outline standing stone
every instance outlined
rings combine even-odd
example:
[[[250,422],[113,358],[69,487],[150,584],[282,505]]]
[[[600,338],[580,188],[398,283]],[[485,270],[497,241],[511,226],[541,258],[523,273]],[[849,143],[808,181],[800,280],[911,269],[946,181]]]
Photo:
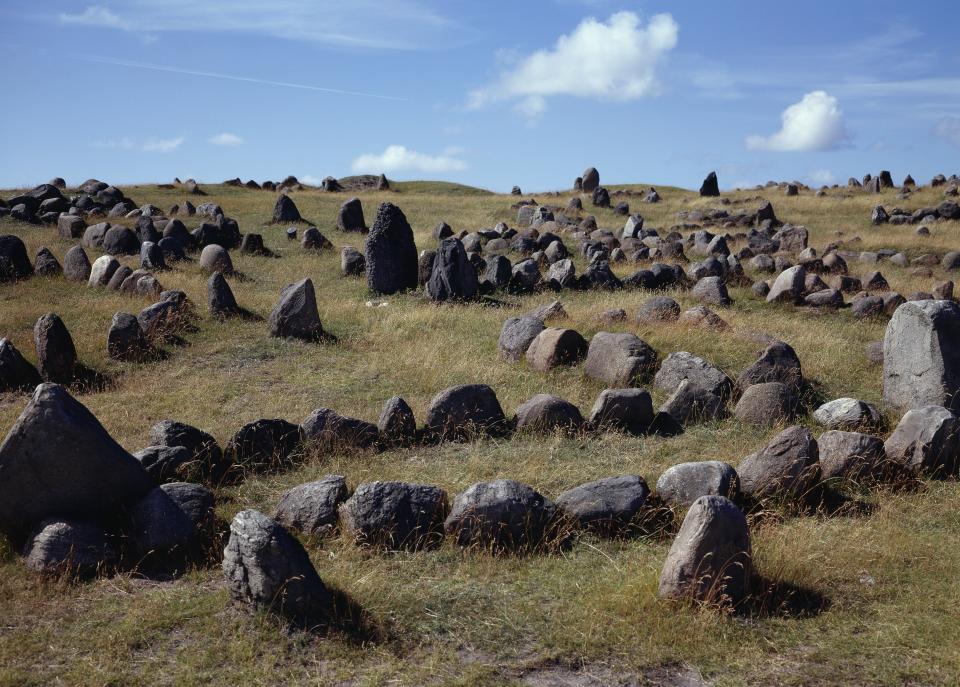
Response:
[[[346,276],[358,276],[363,274],[365,270],[365,258],[357,249],[351,246],[343,246],[341,250],[341,272]]]
[[[342,204],[338,212],[337,225],[337,230],[348,232],[354,231],[363,232],[367,232],[367,227],[365,223],[361,202],[359,198],[353,197]]]
[[[88,578],[109,570],[117,562],[118,556],[110,537],[103,527],[93,522],[52,518],[42,521],[29,537],[23,551],[25,565],[34,571],[54,576],[65,574],[82,578]]]
[[[115,258],[109,255],[104,255],[96,259],[90,269],[90,274],[88,282],[88,286],[93,287],[103,287],[108,285],[113,275],[120,267],[119,261]]]
[[[19,237],[12,235],[0,235],[0,283],[11,282],[27,278],[33,275],[34,269],[28,258],[25,245]]]
[[[951,301],[910,301],[898,307],[887,326],[883,348],[883,399],[889,405],[902,411],[937,404],[956,410],[960,405],[960,306]]]
[[[216,272],[229,275],[233,273],[233,269],[232,260],[227,250],[221,246],[216,244],[210,244],[204,247],[200,255],[199,264],[201,269],[209,273]]]
[[[611,387],[630,387],[655,369],[658,357],[656,351],[646,343],[633,334],[625,333],[598,332],[591,340],[587,352],[584,371],[587,376],[602,382]]]
[[[150,357],[152,353],[152,349],[136,317],[127,313],[119,312],[114,315],[107,339],[108,356],[115,360],[128,361],[142,361]]]
[[[39,373],[35,367],[26,360],[10,340],[6,338],[0,338],[0,391],[10,391],[22,389],[32,389],[42,381]]]
[[[290,619],[308,624],[326,616],[331,609],[332,596],[321,580],[302,545],[280,525],[262,513],[252,509],[242,511],[235,516],[230,524],[230,537],[225,548],[222,567],[232,596],[235,600],[251,605],[255,609],[276,612]]]
[[[167,268],[163,252],[159,245],[150,241],[146,241],[142,243],[140,252],[141,268],[147,270],[164,270]]]
[[[501,435],[507,430],[507,421],[493,388],[483,384],[468,384],[451,387],[433,397],[427,410],[424,429],[428,434],[449,439],[460,439],[480,434]]]
[[[301,222],[302,218],[293,200],[285,194],[280,194],[275,204],[272,221],[274,223],[280,223]]]
[[[228,282],[220,272],[216,271],[208,278],[207,286],[208,304],[211,316],[218,319],[224,319],[240,314],[240,310]]]
[[[540,332],[530,345],[526,353],[526,359],[531,368],[540,372],[546,372],[558,366],[565,365],[573,365],[579,363],[587,353],[587,342],[579,333],[572,329],[548,328]]]
[[[802,497],[812,485],[816,483],[819,474],[818,461],[819,456],[817,442],[806,428],[794,426],[784,430],[774,437],[766,447],[744,459],[737,468],[743,492],[757,498],[784,495]]]
[[[780,382],[765,382],[751,385],[745,389],[735,408],[735,416],[743,422],[756,425],[773,426],[785,420],[789,420],[793,417],[798,400],[793,388]]]
[[[377,426],[382,440],[388,443],[401,445],[412,441],[416,436],[416,421],[412,410],[403,398],[395,396],[386,401],[379,416]]]
[[[543,433],[550,433],[560,430],[571,433],[579,431],[583,424],[583,418],[578,408],[568,401],[550,394],[538,394],[519,406],[516,413],[517,429]]]
[[[216,484],[222,480],[230,466],[230,461],[224,455],[217,441],[209,434],[195,427],[173,420],[161,420],[150,429],[149,442],[155,446],[178,447],[186,448],[190,454],[190,474],[192,478]]]
[[[135,255],[139,254],[141,246],[140,240],[134,231],[126,227],[120,226],[112,226],[104,235],[102,247],[107,254],[116,256]]]
[[[650,394],[645,390],[629,388],[625,389],[605,389],[598,396],[592,408],[589,422],[594,429],[611,429],[622,430],[635,435],[640,435],[646,432],[654,416]]]
[[[316,227],[311,226],[304,230],[301,241],[302,249],[319,251],[332,249],[333,245]]]
[[[52,252],[47,247],[41,247],[38,251],[35,258],[34,269],[36,274],[42,276],[59,276],[63,271],[61,266]]]
[[[508,360],[517,361],[524,357],[532,341],[546,328],[540,319],[530,316],[511,317],[505,321],[501,330],[498,341],[498,351],[501,357]]]
[[[586,193],[592,193],[599,185],[600,180],[598,171],[593,167],[588,167],[583,173],[581,177],[581,190]]]
[[[339,509],[342,526],[346,534],[360,544],[389,549],[405,549],[412,550],[431,547],[440,541],[443,521],[448,509],[446,493],[439,487],[401,482],[378,482],[359,485],[354,493]]]
[[[148,558],[151,562],[163,557],[174,554],[181,558],[187,553],[197,534],[194,524],[173,499],[162,489],[158,487],[150,491],[130,509],[130,531],[133,547],[142,558]]]
[[[318,480],[297,486],[287,491],[282,495],[276,510],[275,517],[278,522],[287,527],[315,536],[328,534],[336,528],[338,516],[338,508],[347,498],[349,494],[345,478],[340,475],[328,475]]]
[[[907,412],[885,443],[884,447],[887,459],[894,463],[917,473],[938,474],[949,474],[955,471],[957,463],[957,455],[960,442],[960,420],[949,410],[941,406],[933,405],[911,409]]]
[[[557,510],[555,504],[529,486],[512,480],[501,479],[495,481],[474,484],[454,499],[449,515],[444,523],[444,530],[462,547],[474,546],[495,552],[536,550],[550,543],[555,537]]]
[[[69,249],[65,255],[64,260],[64,276],[68,281],[81,282],[87,282],[90,276],[91,270],[91,264],[85,252],[81,246],[77,245]]]
[[[700,188],[700,196],[711,197],[716,197],[720,195],[717,174],[713,171],[708,174]]]
[[[688,507],[702,496],[719,495],[735,501],[739,496],[739,478],[733,467],[723,461],[702,461],[677,464],[666,470],[657,481],[656,490],[661,500],[673,507]]]
[[[784,302],[797,304],[802,303],[805,292],[806,271],[803,265],[796,265],[785,270],[778,275],[766,297],[767,303],[778,302]]]
[[[457,238],[451,237],[440,242],[433,265],[431,275],[426,285],[430,298],[435,301],[458,300],[470,300],[475,297],[478,289],[478,282],[475,270],[471,264],[461,241]]]
[[[410,289],[417,287],[418,258],[412,230],[403,212],[396,206],[390,203],[381,203],[376,218],[365,243],[365,255],[368,287],[374,292],[387,295]]]
[[[724,496],[711,495],[698,498],[690,508],[667,556],[659,581],[659,595],[663,598],[686,599],[714,603],[736,603],[746,597],[751,569],[751,542],[746,518],[740,509]]]
[[[280,299],[269,317],[270,335],[276,337],[296,338],[308,341],[320,340],[324,334],[318,313],[313,282],[307,278],[287,286],[281,292]]]
[[[81,238],[87,226],[83,218],[79,215],[74,215],[63,213],[58,218],[57,224],[58,228],[58,235],[63,238],[72,239]]]
[[[741,392],[751,385],[769,382],[780,382],[798,390],[803,383],[802,371],[800,361],[794,349],[788,343],[777,341],[768,346],[761,354],[758,360],[743,370],[737,380],[737,387]]]
[[[61,386],[54,384],[41,384],[35,390],[32,398],[0,446],[0,532],[20,532],[46,518],[72,516],[85,518],[116,514],[118,509],[135,502],[151,488],[151,481],[139,462],[114,441],[93,415]]]
[[[73,381],[77,358],[76,350],[70,334],[60,317],[53,313],[47,313],[39,318],[34,327],[34,343],[37,354],[40,374],[45,381],[63,384],[69,384]]]

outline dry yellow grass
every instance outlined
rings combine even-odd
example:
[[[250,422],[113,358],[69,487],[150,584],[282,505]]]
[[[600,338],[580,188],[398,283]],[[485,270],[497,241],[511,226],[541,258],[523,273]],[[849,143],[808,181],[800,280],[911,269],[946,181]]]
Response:
[[[216,566],[164,584],[123,577],[78,586],[38,581],[6,549],[0,569],[0,682],[13,684],[198,683],[492,684],[520,681],[525,672],[550,663],[605,665],[616,673],[654,676],[676,664],[691,666],[719,684],[952,684],[960,671],[960,587],[954,583],[960,564],[960,487],[951,481],[929,483],[921,493],[860,493],[879,508],[869,516],[780,518],[757,524],[754,534],[759,571],[829,599],[825,610],[811,615],[731,618],[670,607],[655,599],[656,582],[669,540],[584,541],[562,555],[499,559],[446,546],[437,551],[388,555],[366,552],[340,540],[307,543],[323,580],[353,595],[386,634],[380,642],[288,632],[266,617],[251,617],[230,605]],[[32,359],[32,324],[46,311],[58,312],[71,331],[82,361],[116,379],[110,389],[80,398],[130,451],[145,446],[150,425],[172,417],[206,429],[223,442],[245,422],[266,416],[299,421],[320,405],[374,421],[385,398],[402,394],[421,419],[432,394],[452,384],[483,381],[494,387],[507,414],[536,392],[557,393],[587,411],[601,388],[575,368],[541,374],[497,358],[496,342],[502,320],[554,298],[548,294],[507,299],[512,309],[471,305],[433,306],[414,294],[387,298],[388,307],[368,307],[365,282],[339,276],[339,251],[309,255],[283,236],[283,228],[267,224],[276,195],[220,186],[204,187],[245,232],[261,232],[278,259],[234,255],[234,264],[248,279],[230,281],[240,304],[266,317],[283,285],[307,276],[314,280],[323,326],[341,339],[333,346],[270,339],[264,322],[201,320],[199,331],[165,361],[146,365],[117,364],[106,357],[106,334],[115,311],[137,312],[149,302],[40,277],[0,288],[0,331]],[[641,474],[652,484],[665,467],[687,460],[720,459],[736,464],[773,434],[729,419],[668,439],[607,435],[577,438],[518,436],[509,440],[395,450],[376,455],[324,456],[285,474],[254,478],[218,494],[223,518],[250,506],[270,512],[284,489],[329,472],[344,474],[352,486],[374,479],[402,479],[439,484],[452,495],[477,481],[510,476],[551,495],[590,479],[627,472]],[[679,325],[638,326],[630,320],[607,329],[635,332],[661,353],[690,350],[736,375],[760,349],[750,332],[766,332],[792,343],[824,397],[853,396],[880,403],[881,371],[867,364],[862,347],[883,336],[883,321],[855,322],[848,311],[820,315],[759,303],[744,289],[733,289],[734,307],[717,310],[733,327],[723,334]],[[958,223],[936,223],[927,239],[913,236],[913,226],[873,228],[868,217],[874,203],[920,207],[940,202],[935,188],[898,202],[892,194],[786,198],[776,191],[725,193],[734,203],[753,207],[759,194],[771,198],[780,219],[809,227],[813,246],[859,235],[861,250],[892,246],[912,256],[960,247]],[[368,225],[383,199],[401,206],[414,228],[419,248],[431,247],[430,231],[440,219],[467,231],[514,220],[513,198],[421,183],[399,185],[397,192],[361,194]],[[649,292],[562,293],[570,325],[588,337],[601,328],[592,318],[604,309],[620,306],[632,314]],[[335,244],[362,247],[363,237],[334,232],[336,211],[345,196],[306,189],[292,195],[301,211]],[[652,227],[670,228],[678,210],[719,205],[681,189],[659,189],[665,202],[649,206],[630,199]],[[193,262],[159,275],[164,287],[183,289],[206,315],[206,278]],[[61,259],[69,244],[50,229],[2,220],[0,232],[21,235],[31,255],[44,244]],[[879,267],[895,289],[907,295],[950,276],[937,269],[931,280],[884,263]],[[185,198],[179,191],[144,187],[125,189],[137,202],[166,207]],[[0,394],[0,431],[10,427],[26,400],[24,394]],[[595,212],[600,226],[618,230],[623,220],[604,210]],[[688,308],[695,303],[687,292],[669,293]],[[567,195],[539,201],[565,205]],[[856,274],[875,268],[851,263]]]

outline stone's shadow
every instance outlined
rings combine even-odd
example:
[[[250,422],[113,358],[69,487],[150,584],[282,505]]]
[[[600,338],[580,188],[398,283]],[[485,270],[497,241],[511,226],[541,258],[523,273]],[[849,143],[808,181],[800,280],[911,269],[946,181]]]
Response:
[[[828,597],[816,591],[802,587],[793,583],[754,574],[750,582],[750,593],[734,610],[734,615],[751,618],[807,618],[814,617],[827,610],[831,603]]]
[[[102,373],[79,362],[77,362],[74,369],[74,376],[72,384],[77,390],[80,393],[102,392],[108,389],[112,386],[114,380],[110,377]]]

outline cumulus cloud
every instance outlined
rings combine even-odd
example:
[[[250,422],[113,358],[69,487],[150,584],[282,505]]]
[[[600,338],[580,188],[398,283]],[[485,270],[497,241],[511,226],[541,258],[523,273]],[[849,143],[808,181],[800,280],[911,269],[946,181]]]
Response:
[[[568,35],[561,35],[552,48],[538,51],[525,57],[513,57],[514,64],[503,71],[493,84],[469,93],[468,108],[475,109],[497,101],[516,100],[515,109],[529,117],[539,117],[547,107],[547,97],[563,95],[614,101],[629,101],[656,94],[660,90],[656,75],[658,65],[677,44],[678,26],[670,14],[655,14],[644,27],[638,14],[626,11],[613,14],[605,23],[592,17],[585,19]]]
[[[411,171],[429,173],[439,173],[464,170],[467,166],[465,162],[457,156],[463,153],[461,149],[455,148],[446,150],[440,155],[434,156],[418,152],[401,145],[390,145],[380,154],[362,154],[352,162],[352,170],[357,173],[382,173],[404,171]]]
[[[788,107],[781,115],[782,125],[781,130],[768,136],[756,135],[748,137],[745,142],[748,150],[782,151],[824,151],[839,148],[847,141],[847,133],[843,114],[839,107],[838,100],[824,91],[819,90],[805,94],[801,101]]]
[[[956,145],[960,146],[960,117],[951,116],[941,118],[934,127],[933,132],[935,135],[948,141]]]
[[[125,30],[133,30],[133,26],[107,7],[102,5],[92,5],[86,7],[82,13],[74,14],[60,13],[59,18],[60,22],[64,24],[110,28]]]
[[[241,137],[229,132],[223,132],[208,139],[208,142],[213,145],[228,147],[233,147],[241,145],[245,142]]]
[[[173,138],[163,139],[152,137],[141,141],[128,137],[95,141],[91,145],[94,147],[130,151],[135,151],[153,153],[166,153],[174,151],[178,148],[185,142],[185,138],[181,136]]]

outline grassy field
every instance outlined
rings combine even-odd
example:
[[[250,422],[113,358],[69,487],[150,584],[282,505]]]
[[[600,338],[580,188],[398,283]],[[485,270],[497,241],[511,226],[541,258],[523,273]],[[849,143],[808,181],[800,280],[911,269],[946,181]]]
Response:
[[[338,538],[305,543],[323,580],[352,597],[365,611],[367,631],[298,632],[232,605],[217,562],[169,582],[126,575],[83,584],[41,580],[26,570],[8,545],[0,544],[0,684],[479,684],[598,685],[628,680],[656,684],[956,684],[960,670],[960,484],[952,480],[927,482],[917,491],[878,490],[853,495],[875,507],[864,514],[765,517],[751,523],[759,574],[811,602],[802,613],[791,602],[771,612],[730,616],[672,606],[656,599],[656,584],[670,539],[581,540],[569,551],[547,556],[498,558],[445,545],[436,551],[388,554],[366,551]],[[108,390],[79,397],[121,444],[132,452],[146,445],[149,427],[163,418],[179,419],[207,430],[223,443],[248,420],[277,417],[299,422],[318,406],[375,421],[384,399],[401,394],[421,420],[431,396],[449,385],[481,381],[494,387],[507,415],[536,392],[556,393],[587,411],[602,387],[574,367],[545,374],[497,358],[496,342],[503,319],[554,299],[552,293],[503,298],[511,307],[430,304],[418,293],[380,299],[387,307],[369,307],[365,280],[340,277],[339,247],[350,244],[362,250],[363,236],[335,232],[336,211],[345,196],[308,189],[291,194],[301,211],[338,249],[324,254],[307,253],[269,222],[276,194],[222,186],[203,186],[245,232],[261,232],[276,258],[232,254],[245,279],[230,280],[239,304],[266,318],[284,285],[307,276],[315,283],[321,320],[339,343],[315,345],[269,338],[265,321],[213,321],[206,316],[206,279],[194,261],[158,275],[163,286],[185,290],[203,315],[199,330],[163,362],[141,365],[115,363],[106,356],[106,335],[114,312],[138,312],[150,302],[49,278],[0,286],[0,331],[33,361],[32,326],[43,312],[58,312],[72,333],[81,361],[113,379]],[[246,507],[271,512],[284,489],[329,473],[344,474],[351,486],[379,478],[440,484],[452,496],[477,481],[506,477],[529,483],[547,496],[598,477],[635,472],[652,484],[664,469],[681,461],[719,459],[736,465],[777,431],[748,427],[731,418],[669,438],[636,438],[617,435],[529,437],[394,450],[374,455],[321,456],[291,472],[251,479],[217,493],[223,519]],[[756,301],[747,289],[732,289],[733,307],[717,310],[732,328],[722,333],[675,324],[637,325],[631,315],[651,294],[638,291],[562,293],[570,325],[588,337],[600,329],[634,332],[660,352],[692,351],[734,376],[756,358],[759,331],[786,340],[798,351],[806,376],[824,399],[850,396],[881,403],[881,369],[867,362],[863,346],[883,337],[884,321],[855,322],[848,310],[822,314]],[[911,209],[940,203],[942,189],[923,189],[908,201],[839,189],[820,199],[807,190],[792,199],[772,189],[729,193],[730,209],[771,199],[780,220],[808,226],[814,247],[857,236],[856,250],[896,248],[913,257],[960,248],[960,223],[934,223],[929,237],[914,236],[914,226],[870,226],[870,211],[877,202]],[[430,231],[442,219],[459,232],[515,221],[514,198],[451,185],[413,182],[361,195],[368,225],[382,200],[400,205],[414,228],[419,249],[433,247]],[[721,206],[690,191],[659,187],[664,202],[653,206],[628,198],[651,226],[669,230],[679,210]],[[44,244],[61,259],[72,242],[57,238],[55,229],[4,220],[0,232],[20,235],[32,256]],[[884,262],[879,268],[898,292],[928,291],[949,275],[936,268],[932,279]],[[123,189],[134,201],[166,208],[185,199],[181,191],[144,186]],[[7,432],[27,400],[27,394],[0,394],[0,431]],[[600,326],[593,316],[615,306],[630,313],[627,323]],[[624,221],[583,201],[602,227],[618,230]],[[543,203],[566,205],[569,194],[536,197]],[[670,292],[686,308],[696,303],[686,292]],[[877,268],[850,262],[854,275]],[[623,277],[639,267],[619,265]]]

